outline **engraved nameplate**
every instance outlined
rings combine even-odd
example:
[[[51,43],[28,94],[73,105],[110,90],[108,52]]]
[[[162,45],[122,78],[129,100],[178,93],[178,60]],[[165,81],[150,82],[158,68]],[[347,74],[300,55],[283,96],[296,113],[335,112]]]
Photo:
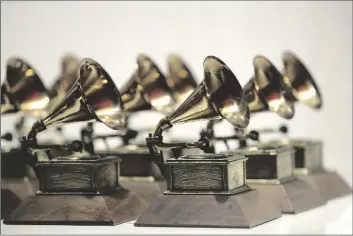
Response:
[[[244,169],[244,162],[235,162],[237,163],[232,163],[228,165],[228,185],[229,189],[234,189],[241,186],[245,185],[245,178],[242,177],[245,176]]]
[[[168,159],[166,162],[169,171],[168,186],[167,190],[164,194],[233,194],[239,191],[243,191],[247,188],[244,173],[245,175],[245,164],[246,158],[240,155],[236,156],[231,155],[203,154],[198,154],[196,155],[188,155],[177,158]]]

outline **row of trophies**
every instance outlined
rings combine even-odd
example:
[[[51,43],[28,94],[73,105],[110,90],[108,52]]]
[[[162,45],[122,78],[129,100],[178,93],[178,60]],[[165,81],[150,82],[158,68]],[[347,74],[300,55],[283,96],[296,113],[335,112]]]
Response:
[[[93,59],[80,60],[72,56],[65,56],[62,60],[62,72],[50,90],[46,90],[35,68],[20,58],[11,58],[8,62],[5,82],[1,85],[1,115],[16,113],[23,114],[15,128],[20,136],[20,147],[12,146],[1,150],[2,188],[2,218],[5,224],[40,224],[115,225],[136,219],[135,226],[232,227],[250,228],[278,218],[283,214],[295,214],[323,205],[329,200],[349,194],[353,191],[335,171],[326,170],[323,166],[322,142],[318,140],[285,138],[260,143],[260,135],[267,132],[287,132],[285,125],[277,129],[247,130],[251,113],[270,111],[285,119],[294,118],[294,103],[302,103],[313,109],[321,109],[322,98],[318,88],[308,70],[294,53],[283,52],[284,69],[282,74],[265,56],[256,56],[253,61],[254,74],[247,84],[242,88],[233,72],[225,63],[215,56],[207,56],[203,63],[204,75],[202,82],[198,85],[184,61],[177,54],[168,55],[168,76],[164,75],[150,57],[141,54],[137,58],[137,69],[122,88],[118,89],[105,69]],[[130,128],[128,120],[133,114],[147,110],[156,111],[164,115],[142,144],[133,141],[141,131]],[[62,125],[74,122],[86,122],[86,126],[81,128],[81,140],[67,140],[63,143],[37,140],[37,134],[49,129],[60,134]],[[168,137],[168,132],[174,125],[208,119],[207,127],[201,131],[199,141],[189,143],[185,136],[177,140]],[[227,120],[234,128],[234,135],[218,137],[214,131],[221,120]],[[94,121],[101,122],[117,132],[110,135],[97,135],[94,131]],[[111,148],[97,148],[95,140],[120,139],[121,145]],[[239,147],[221,152],[215,148],[218,141],[226,144],[231,140],[237,140]],[[27,133],[23,136],[24,117],[28,115],[38,119]],[[12,134],[2,134],[2,142],[11,142]]]

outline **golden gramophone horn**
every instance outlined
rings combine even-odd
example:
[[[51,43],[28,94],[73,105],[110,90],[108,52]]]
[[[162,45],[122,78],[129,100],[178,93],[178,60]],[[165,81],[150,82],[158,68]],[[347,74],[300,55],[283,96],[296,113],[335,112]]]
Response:
[[[124,107],[125,111],[129,112],[133,112],[153,109],[160,112],[167,114],[172,113],[175,102],[173,97],[172,92],[167,83],[166,79],[154,62],[148,57],[144,55],[140,54],[137,59],[137,70],[130,79],[121,90],[122,99],[124,103]]]
[[[313,109],[320,109],[322,106],[322,98],[319,89],[310,73],[302,62],[298,58],[294,53],[287,51],[282,54],[282,58],[284,66],[284,75],[283,79],[285,86],[287,86],[290,92],[287,98],[288,99],[293,102],[300,102],[304,104]]]
[[[240,128],[244,128],[248,126],[249,122],[249,110],[247,102],[241,86],[235,76],[225,63],[216,57],[212,56],[208,56],[204,62],[204,79],[196,88],[188,98],[179,106],[175,112],[160,122],[162,122],[156,128],[154,132],[154,136],[158,136],[162,130],[166,129],[175,124],[181,123],[185,123],[198,120],[203,120],[226,119],[234,126]]]
[[[176,102],[180,104],[190,95],[197,86],[197,84],[191,72],[183,61],[181,57],[175,54],[169,54],[167,59],[168,71],[167,82],[169,86],[173,92],[173,96]]]
[[[96,120],[102,122],[109,127],[113,129],[119,129],[125,126],[125,121],[123,111],[123,105],[119,92],[111,78],[108,74],[98,63],[91,59],[86,58],[81,61],[79,68],[78,78],[63,100],[55,107],[49,115],[36,125],[37,127],[31,129],[35,132],[39,132],[50,126],[59,125],[66,123],[70,123],[78,121],[85,121]]]
[[[64,98],[68,91],[73,85],[77,79],[78,75],[77,74],[80,62],[78,58],[72,55],[66,54],[61,60],[61,72],[57,79],[56,79],[54,83],[49,90],[50,102],[48,106],[48,110],[50,111],[52,109]]]
[[[291,119],[294,114],[294,108],[292,102],[286,99],[287,93],[288,95],[288,90],[284,87],[282,82],[283,76],[269,60],[263,56],[258,55],[254,58],[253,62],[254,70],[255,74],[245,86],[243,90],[249,105],[249,109],[251,113],[266,111],[271,111],[276,113],[283,118],[287,119]]]
[[[18,58],[10,58],[7,63],[6,79],[5,83],[9,94],[12,94],[18,108],[25,113],[38,117],[42,115],[48,105],[49,99],[48,93],[38,74],[33,67],[23,60]]]
[[[19,111],[14,99],[13,99],[12,95],[8,93],[6,86],[6,84],[2,84],[1,87],[1,115],[13,113],[15,113]]]

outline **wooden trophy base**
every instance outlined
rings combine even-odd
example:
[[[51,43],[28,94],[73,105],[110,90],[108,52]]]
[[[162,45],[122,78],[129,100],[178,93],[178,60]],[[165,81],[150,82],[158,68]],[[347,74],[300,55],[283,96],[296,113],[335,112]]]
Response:
[[[316,172],[305,175],[299,176],[297,177],[307,182],[320,193],[321,196],[327,201],[346,196],[347,195],[351,195],[352,193],[352,189],[339,175],[336,171],[330,171],[324,170]]]
[[[284,183],[279,184],[261,183],[248,183],[249,186],[259,191],[261,195],[270,199],[280,205],[282,213],[289,214],[295,214],[303,212],[320,206],[325,204],[326,200],[320,195],[318,191],[305,181],[299,179],[295,179]]]
[[[245,192],[233,195],[160,195],[155,200],[141,216],[137,220],[134,225],[143,227],[147,226],[162,227],[214,227],[237,228],[250,228],[262,224],[280,217],[281,215],[279,207],[272,200],[262,197],[258,190],[250,190]]]
[[[4,178],[20,178],[25,176],[28,174],[27,169],[26,158],[23,152],[24,151],[19,148],[12,148],[8,150],[2,149],[1,152],[1,177]]]
[[[149,203],[155,200],[157,196],[164,192],[166,190],[167,186],[167,185],[166,181],[150,181],[150,182],[138,180],[127,180],[121,179],[120,181],[121,187],[122,185],[125,189],[129,189],[130,192],[134,193],[142,199],[148,203]]]
[[[295,164],[294,175],[310,184],[314,188],[318,191],[325,200],[330,200],[352,194],[352,188],[334,171],[330,171],[326,170],[322,167],[323,159],[323,142],[319,140],[297,139],[291,139],[287,140],[275,140],[267,143],[266,145],[287,146],[292,146],[295,150]]]
[[[167,189],[163,195],[159,195],[149,206],[147,210],[138,218],[134,225],[139,226],[170,227],[214,227],[237,228],[250,228],[267,222],[275,219],[281,216],[280,207],[273,200],[262,196],[258,190],[252,190],[246,185],[245,176],[245,165],[246,157],[239,155],[235,156],[231,154],[227,155],[221,154],[192,154],[181,157],[167,159],[166,164],[168,172],[167,179]]]
[[[115,225],[124,223],[135,219],[143,212],[147,209],[147,203],[145,202],[136,195],[126,190],[121,190],[110,194],[100,195],[43,195],[29,196],[24,200],[20,206],[4,219],[4,224],[47,225]]]
[[[34,195],[38,185],[37,181],[34,175],[32,176],[30,172],[28,171],[29,169],[25,162],[25,157],[23,151],[19,148],[12,148],[8,150],[1,150],[1,212],[1,220],[10,213],[20,205],[20,204],[27,196]]]
[[[31,180],[30,181],[28,177],[21,177],[23,178],[9,179],[2,179],[1,182],[1,219],[2,219],[7,215],[17,208],[24,199],[28,196],[34,195],[38,185],[37,180]]]
[[[40,172],[38,190],[35,196],[28,196],[23,201],[13,212],[4,218],[4,224],[23,224],[38,225],[42,224],[63,225],[115,225],[136,219],[147,207],[147,202],[134,193],[122,188],[119,183],[119,165],[120,159],[117,157],[102,157],[96,156],[81,157],[76,159],[70,158],[61,158],[36,163],[36,169],[39,174]]]

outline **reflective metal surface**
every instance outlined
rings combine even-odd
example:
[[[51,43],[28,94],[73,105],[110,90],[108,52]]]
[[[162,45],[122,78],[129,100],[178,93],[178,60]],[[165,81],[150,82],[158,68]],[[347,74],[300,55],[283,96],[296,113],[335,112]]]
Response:
[[[122,99],[124,103],[124,110],[127,112],[134,112],[152,109],[166,114],[170,114],[173,110],[174,105],[175,103],[172,92],[167,83],[166,79],[160,70],[150,57],[145,56],[147,55],[140,54],[137,58],[137,70],[133,74],[129,80],[123,87],[121,90]]]
[[[197,84],[191,72],[183,61],[181,57],[175,54],[169,54],[167,60],[168,71],[167,82],[169,86],[173,92],[173,96],[175,100],[178,104],[176,106],[182,103],[193,91],[197,86]]]
[[[322,98],[319,89],[310,73],[302,62],[298,58],[294,53],[287,51],[282,54],[282,58],[284,66],[283,74],[284,74],[283,80],[285,85],[291,92],[287,97],[290,101],[295,102],[297,101],[302,103],[313,109],[320,109],[322,106]]]
[[[13,57],[9,59],[7,63],[6,79],[5,82],[7,89],[8,93],[12,94],[18,108],[25,113],[31,115],[38,117],[42,116],[49,102],[49,98],[48,93],[45,87],[35,69],[30,65],[22,59]]]
[[[48,107],[49,112],[52,109],[64,98],[68,91],[73,85],[77,79],[78,78],[78,74],[77,74],[80,62],[78,58],[72,55],[65,55],[61,60],[61,70],[60,74],[53,84],[49,90],[50,101]]]
[[[220,119],[223,118],[229,121],[233,125],[239,128],[246,128],[249,122],[249,108],[241,87],[236,77],[224,62],[213,56],[208,56],[204,61],[204,79],[193,92],[178,108],[168,119],[171,124],[182,123],[198,120]]]
[[[142,88],[138,83],[137,71],[136,70],[126,84],[120,89],[121,93],[121,97],[123,101],[124,105],[124,110],[129,113],[134,112],[152,109],[151,104],[147,102],[143,95]]]
[[[282,84],[283,76],[268,59],[263,56],[259,55],[254,58],[253,63],[255,73],[253,78],[245,85],[243,90],[249,105],[250,112],[254,113],[268,110],[276,113],[283,118],[287,119],[291,119],[294,114],[294,109],[293,105],[290,101],[286,99],[287,95],[289,92],[287,88]]]
[[[125,117],[123,112],[123,104],[119,92],[114,83],[109,75],[98,63],[91,59],[86,58],[81,61],[79,68],[79,77],[64,99],[58,104],[46,118],[42,120],[44,126],[59,125],[63,123],[68,123],[78,121],[87,121],[95,119],[103,123],[113,129],[119,129],[124,127],[125,123]]]
[[[2,84],[1,87],[1,115],[13,113],[15,113],[19,111],[14,99],[13,99],[12,95],[8,93],[7,89],[5,84]]]
[[[170,114],[173,110],[175,103],[172,92],[167,83],[166,79],[160,70],[152,60],[152,59],[145,55],[141,54],[137,57],[138,73],[138,81],[142,88],[141,89],[143,93],[145,99],[151,104],[152,108],[156,110],[165,114]]]

